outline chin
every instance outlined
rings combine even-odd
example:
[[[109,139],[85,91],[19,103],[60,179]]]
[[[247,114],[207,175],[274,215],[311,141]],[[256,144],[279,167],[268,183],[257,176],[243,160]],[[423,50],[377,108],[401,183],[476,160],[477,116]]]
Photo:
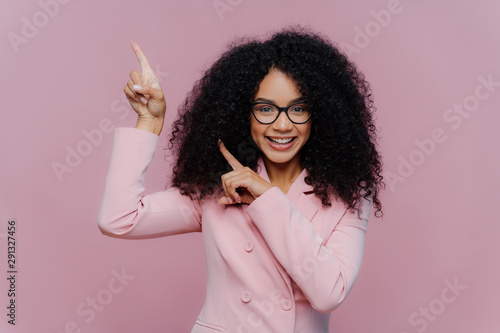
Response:
[[[266,155],[266,158],[270,161],[276,164],[285,164],[291,161],[293,159],[291,158],[274,158],[276,157]]]

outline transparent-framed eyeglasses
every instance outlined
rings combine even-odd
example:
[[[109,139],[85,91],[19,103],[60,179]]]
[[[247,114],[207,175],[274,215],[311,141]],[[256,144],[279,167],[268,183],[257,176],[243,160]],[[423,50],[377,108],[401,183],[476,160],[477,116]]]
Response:
[[[277,120],[281,112],[285,112],[288,118],[292,123],[297,124],[302,124],[308,121],[311,117],[311,113],[308,106],[306,101],[302,101],[294,103],[286,107],[278,107],[277,105],[267,102],[252,102],[252,112],[255,118],[259,123],[266,124],[270,124]]]

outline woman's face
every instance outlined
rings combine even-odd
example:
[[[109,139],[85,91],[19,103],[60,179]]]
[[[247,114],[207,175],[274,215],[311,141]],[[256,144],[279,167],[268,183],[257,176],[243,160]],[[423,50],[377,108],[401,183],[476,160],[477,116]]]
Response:
[[[270,124],[263,124],[257,121],[251,112],[250,117],[251,135],[254,141],[269,161],[279,164],[286,163],[300,163],[300,157],[299,152],[309,138],[311,130],[311,119],[302,124],[294,124],[288,118],[285,112],[281,112],[277,120]],[[261,82],[258,90],[254,98],[254,102],[262,101],[272,103],[280,107],[286,107],[296,102],[302,97],[295,82],[280,71],[275,69],[271,69]],[[292,139],[292,142],[282,143],[277,143],[272,141],[272,139]]]

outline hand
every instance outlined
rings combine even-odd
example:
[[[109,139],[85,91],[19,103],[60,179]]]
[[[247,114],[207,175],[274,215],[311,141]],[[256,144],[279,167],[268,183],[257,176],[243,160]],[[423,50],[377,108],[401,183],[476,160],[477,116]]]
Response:
[[[223,204],[244,203],[249,204],[273,186],[248,167],[243,166],[227,149],[219,139],[218,145],[221,152],[234,171],[229,172],[221,176],[222,184],[226,196],[219,199],[218,203]],[[241,195],[235,190],[242,187]]]
[[[158,79],[151,67],[145,55],[138,44],[132,40],[131,45],[138,59],[142,69],[142,74],[135,70],[130,73],[130,79],[124,89],[124,91],[132,107],[138,114],[139,120],[150,121],[154,121],[159,119],[163,121],[166,110],[166,102]]]

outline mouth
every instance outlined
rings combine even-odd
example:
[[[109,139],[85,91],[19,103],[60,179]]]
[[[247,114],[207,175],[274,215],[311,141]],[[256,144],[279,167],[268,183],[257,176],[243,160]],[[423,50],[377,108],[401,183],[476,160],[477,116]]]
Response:
[[[296,139],[296,137],[266,137],[268,140],[274,143],[279,144],[287,144]]]
[[[298,137],[267,137],[266,135],[266,139],[272,148],[279,150],[284,150],[289,148],[293,145],[297,138]]]

